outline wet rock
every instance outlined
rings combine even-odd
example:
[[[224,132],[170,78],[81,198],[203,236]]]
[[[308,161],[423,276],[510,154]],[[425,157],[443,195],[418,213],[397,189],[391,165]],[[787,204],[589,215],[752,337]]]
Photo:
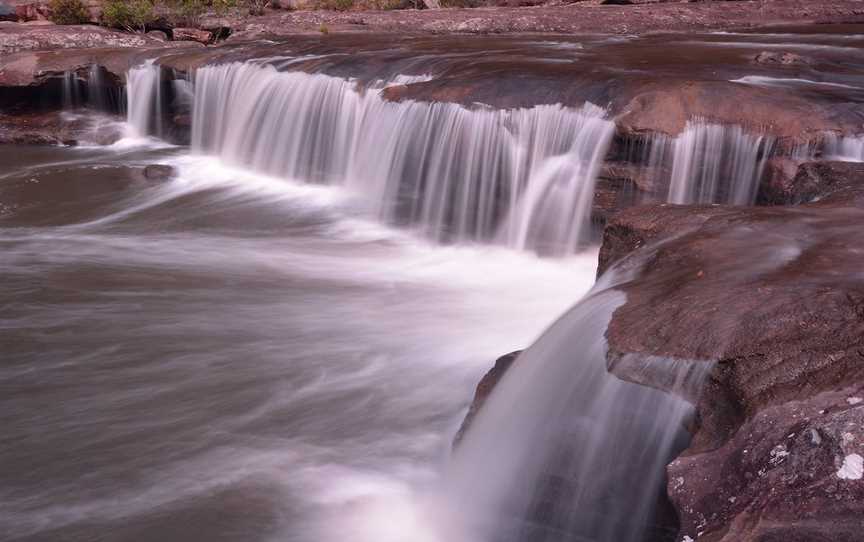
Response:
[[[614,264],[638,249],[677,233],[693,230],[717,213],[718,209],[713,206],[685,206],[666,204],[653,204],[628,209],[611,218],[604,229],[598,264],[598,276],[602,275]]]
[[[176,168],[170,165],[160,164],[153,164],[145,167],[143,171],[144,177],[149,180],[169,180],[177,176],[177,172]]]
[[[612,219],[605,233],[600,266],[606,270],[613,261],[635,270],[635,277],[622,285],[628,301],[615,312],[607,332],[610,368],[623,379],[662,388],[662,381],[628,369],[639,365],[616,362],[627,357],[677,360],[676,365],[713,368],[697,402],[698,422],[690,447],[670,465],[668,490],[682,522],[681,539],[739,542],[794,540],[859,541],[864,502],[864,484],[859,480],[859,457],[864,457],[864,275],[860,272],[864,245],[859,226],[864,217],[864,171],[856,165],[823,163],[801,166],[802,175],[818,175],[819,201],[791,207],[740,208],[719,206],[653,205],[626,210]]]
[[[633,206],[640,196],[640,192],[631,179],[620,177],[599,177],[596,182],[594,192],[591,215],[592,220],[601,224],[605,223],[615,214],[626,208]]]
[[[820,100],[794,93],[724,81],[671,81],[652,82],[627,88],[616,100],[619,104],[613,107],[620,112],[615,119],[620,133],[630,136],[655,132],[674,136],[682,132],[690,119],[699,118],[722,124],[731,124],[746,127],[752,131],[769,133],[777,137],[798,140],[815,140],[827,132],[853,133],[858,129],[857,114],[851,113],[849,104],[826,100]]]
[[[803,160],[797,159],[785,156],[776,156],[767,160],[764,174],[757,193],[757,205],[782,205],[792,203],[793,197],[793,181]]]
[[[765,178],[760,186],[757,203],[761,205],[789,205],[805,203],[820,200],[838,193],[855,190],[859,187],[860,179],[864,178],[864,164],[851,162],[825,161],[806,162],[784,157],[775,157],[770,160],[766,168]]]
[[[786,541],[790,540],[856,542],[861,540],[860,518],[864,512],[864,488],[856,461],[864,451],[864,408],[849,405],[846,399],[862,392],[861,381],[849,387],[802,396],[800,400],[785,402],[762,409],[744,422],[732,438],[717,449],[702,453],[686,453],[669,465],[669,494],[682,515],[684,522],[681,533],[697,540],[700,532],[707,539],[727,542]]]
[[[191,41],[205,44],[209,44],[212,40],[212,36],[210,32],[205,30],[193,28],[174,28],[172,33],[174,41]]]
[[[0,144],[55,145],[65,145],[74,144],[79,136],[85,132],[87,128],[86,123],[79,121],[67,121],[59,112],[17,115],[0,114]]]
[[[497,384],[518,357],[521,351],[514,351],[497,359],[493,368],[488,371],[477,385],[474,397],[471,404],[468,412],[460,428],[454,438],[454,448],[463,439],[472,422]]]

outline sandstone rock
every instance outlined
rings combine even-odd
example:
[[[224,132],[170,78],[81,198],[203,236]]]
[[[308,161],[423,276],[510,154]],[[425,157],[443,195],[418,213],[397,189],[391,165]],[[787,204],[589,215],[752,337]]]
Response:
[[[764,175],[757,192],[757,205],[780,205],[792,203],[792,184],[802,160],[784,156],[776,156],[767,160]]]
[[[856,121],[858,115],[850,110],[849,104],[828,100],[818,100],[792,92],[782,92],[777,89],[752,86],[723,81],[696,81],[666,80],[633,86],[617,98],[616,110],[620,111],[616,118],[619,131],[625,134],[641,134],[653,132],[676,135],[683,131],[688,120],[699,117],[717,123],[743,126],[757,132],[767,132],[777,137],[804,140],[816,139],[830,131],[844,133],[857,131],[859,127]]]
[[[211,33],[205,30],[193,28],[173,28],[173,39],[176,41],[192,41],[204,44],[210,43],[212,39]]]
[[[635,204],[640,196],[639,192],[634,183],[629,178],[613,177],[599,177],[596,182],[594,192],[591,215],[592,220],[598,223],[605,223],[616,213]]]
[[[788,189],[786,199],[781,203],[794,204],[822,200],[826,198],[835,198],[844,193],[854,193],[859,189],[864,181],[864,164],[851,162],[838,162],[822,161],[820,162],[810,162],[800,165]]]
[[[95,26],[79,25],[58,26],[51,24],[36,26],[16,23],[0,22],[0,54],[8,54],[20,51],[70,49],[75,48],[119,47],[141,47],[147,43],[146,39],[139,35],[119,33]]]
[[[826,163],[801,167],[803,174],[819,176],[820,201],[792,207],[749,208],[660,205],[629,209],[614,217],[605,233],[600,262],[605,269],[614,260],[637,270],[635,277],[622,285],[628,301],[616,311],[607,331],[610,369],[621,378],[662,388],[662,381],[630,369],[639,365],[617,362],[630,357],[672,359],[685,366],[714,366],[698,402],[699,425],[689,449],[669,466],[669,492],[681,518],[681,537],[718,542],[762,542],[770,540],[861,540],[855,527],[864,513],[864,485],[860,480],[859,458],[864,455],[864,276],[860,273],[864,243],[859,226],[864,217],[864,170],[856,165]],[[625,258],[629,249],[642,247]]]

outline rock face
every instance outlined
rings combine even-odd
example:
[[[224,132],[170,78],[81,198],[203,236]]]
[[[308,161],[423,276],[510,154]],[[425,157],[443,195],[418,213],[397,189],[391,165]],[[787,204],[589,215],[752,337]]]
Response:
[[[861,541],[860,519],[864,513],[864,481],[861,476],[861,458],[864,454],[864,276],[861,272],[864,238],[857,232],[864,217],[864,171],[858,165],[807,164],[800,169],[802,193],[820,200],[794,207],[746,208],[657,205],[627,210],[609,222],[601,255],[604,270],[613,262],[642,268],[633,280],[623,285],[628,301],[615,312],[607,332],[610,368],[622,378],[658,387],[663,384],[616,362],[628,356],[670,358],[694,364],[715,364],[698,404],[699,424],[689,449],[669,466],[669,494],[680,516],[683,539],[714,542],[753,542],[801,540]],[[642,247],[627,258],[630,249]]]
[[[20,51],[37,50],[49,50],[79,48],[114,47],[142,47],[149,41],[140,35],[115,32],[100,27],[81,25],[59,26],[52,25],[40,26],[27,25],[8,22],[0,22],[0,54],[7,54]]]
[[[773,205],[799,204],[823,198],[837,192],[852,190],[859,186],[864,175],[864,164],[851,162],[811,162],[798,165],[794,161],[780,159],[779,164],[772,167],[784,170],[773,176],[769,175],[768,180],[761,186],[758,203]],[[790,168],[794,173],[790,175]]]
[[[0,113],[0,144],[57,145],[76,145],[82,142],[97,144],[110,144],[120,139],[122,135],[116,126],[97,126],[94,118],[90,115],[86,117],[74,115],[65,115],[57,111],[7,115]]]
[[[747,127],[754,131],[764,131],[777,137],[798,140],[812,139],[827,131],[854,132],[860,128],[856,116],[850,114],[849,106],[843,103],[817,102],[808,97],[793,93],[779,92],[775,89],[744,85],[723,81],[690,81],[672,80],[636,86],[631,90],[633,97],[628,99],[626,91],[618,99],[620,113],[616,120],[620,131],[626,134],[657,132],[673,135],[682,132],[688,120],[696,117],[723,124],[729,124]]]

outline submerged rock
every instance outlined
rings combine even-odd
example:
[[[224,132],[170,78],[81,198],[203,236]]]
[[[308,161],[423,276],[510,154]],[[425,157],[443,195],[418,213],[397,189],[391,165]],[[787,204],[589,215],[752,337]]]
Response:
[[[808,66],[814,63],[813,59],[808,58],[791,52],[786,52],[764,51],[754,57],[753,62],[757,64],[770,65]]]
[[[146,179],[153,180],[168,180],[177,176],[177,171],[174,166],[163,164],[152,164],[145,167],[143,171],[143,174]]]

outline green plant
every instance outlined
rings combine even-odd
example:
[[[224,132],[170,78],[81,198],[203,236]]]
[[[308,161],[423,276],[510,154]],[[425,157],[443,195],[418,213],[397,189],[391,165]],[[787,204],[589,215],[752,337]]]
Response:
[[[329,29],[326,24],[322,23],[321,24],[319,27],[319,32],[324,35],[329,34]]]
[[[155,21],[154,4],[152,0],[106,0],[103,6],[102,20],[105,25],[113,27],[120,28],[133,32],[138,31],[145,32],[147,25]]]
[[[249,10],[249,13],[253,15],[262,15],[265,9],[271,4],[271,0],[245,0]]]
[[[55,24],[62,25],[67,25],[80,24],[89,22],[89,14],[85,6],[81,0],[52,0],[49,4],[51,19]]]
[[[346,11],[351,10],[354,6],[354,0],[318,0],[316,7],[319,9],[325,10]]]

